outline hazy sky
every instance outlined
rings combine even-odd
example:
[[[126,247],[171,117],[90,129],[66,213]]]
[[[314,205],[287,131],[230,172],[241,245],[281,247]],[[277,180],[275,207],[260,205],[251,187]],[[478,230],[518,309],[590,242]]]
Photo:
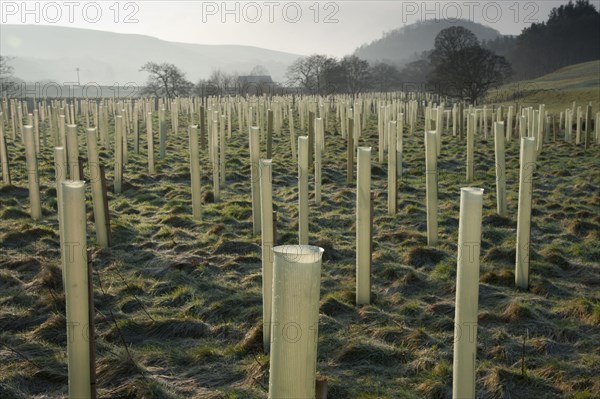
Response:
[[[1,22],[11,24],[45,24],[149,35],[165,40],[205,44],[243,44],[302,54],[323,53],[335,56],[342,56],[352,52],[357,46],[381,37],[384,32],[418,21],[461,17],[488,25],[505,34],[517,34],[532,23],[546,20],[552,8],[568,2],[563,0],[525,1],[504,0],[496,1],[281,1],[136,1],[127,2],[101,1],[94,2],[82,1],[26,2],[1,0]],[[593,0],[595,7],[600,8],[600,0]]]

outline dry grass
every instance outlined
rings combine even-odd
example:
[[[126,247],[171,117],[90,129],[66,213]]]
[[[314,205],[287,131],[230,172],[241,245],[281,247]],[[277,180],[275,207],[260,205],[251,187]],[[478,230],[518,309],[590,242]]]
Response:
[[[94,270],[99,392],[102,398],[264,398],[268,382],[268,358],[262,354],[260,239],[252,234],[247,134],[235,131],[227,144],[227,184],[222,191],[222,203],[213,203],[209,170],[203,169],[204,222],[192,220],[185,119],[182,115],[180,133],[169,133],[166,159],[157,161],[157,175],[147,176],[144,149],[138,156],[130,149],[122,195],[109,194],[115,245],[109,250],[94,249],[94,223],[88,222],[90,257]],[[318,371],[329,380],[330,398],[447,398],[451,397],[454,300],[459,191],[464,184],[465,143],[445,133],[440,161],[440,246],[426,247],[424,152],[421,134],[405,138],[404,177],[399,187],[399,213],[393,217],[387,215],[386,165],[373,164],[373,189],[376,194],[374,231],[373,304],[357,309],[354,303],[354,186],[345,185],[345,144],[330,126],[324,158],[322,206],[310,208],[310,242],[325,248],[322,278]],[[508,218],[496,216],[493,141],[476,137],[475,185],[485,189],[481,274],[477,385],[480,398],[593,398],[600,390],[600,302],[599,189],[600,151],[595,145],[588,150],[558,141],[546,144],[535,175],[530,292],[514,289],[515,227],[518,187],[518,142],[507,145]],[[29,219],[23,145],[9,141],[14,186],[0,186],[0,238],[2,253],[0,268],[0,398],[61,398],[67,396],[66,337],[51,148],[43,148],[40,158],[43,221],[34,222]],[[297,242],[296,167],[289,154],[287,127],[274,138],[273,182],[279,244]],[[360,142],[377,148],[376,121],[372,117]],[[110,181],[113,165],[107,160]],[[105,150],[102,159],[111,159]]]
[[[551,73],[535,79],[509,83],[498,88],[490,90],[486,98],[486,103],[505,106],[514,105],[537,108],[538,104],[545,104],[548,112],[556,114],[558,119],[558,114],[567,108],[571,108],[573,102],[577,102],[584,110],[588,103],[592,103],[593,116],[599,111],[600,97],[600,60],[567,66]]]

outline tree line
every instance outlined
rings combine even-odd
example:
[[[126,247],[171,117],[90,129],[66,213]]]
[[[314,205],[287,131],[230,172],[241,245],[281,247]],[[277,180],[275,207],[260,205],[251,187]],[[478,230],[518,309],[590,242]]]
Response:
[[[344,57],[340,60],[322,55],[314,55],[296,60],[288,69],[287,77],[290,84],[302,88],[306,93],[325,95],[344,93],[355,95],[363,91],[375,91],[418,90],[429,91],[471,102],[481,99],[491,87],[502,84],[511,74],[511,68],[506,59],[481,46],[476,36],[468,29],[458,26],[444,29],[436,36],[434,50],[422,54],[420,59],[409,64],[400,70],[393,65],[381,62],[372,65],[354,55]]]
[[[207,79],[201,79],[195,84],[186,78],[186,74],[174,64],[166,63],[148,62],[139,69],[149,74],[146,84],[141,90],[141,94],[151,96],[172,98],[177,97],[183,97],[193,95],[204,97],[210,95],[216,95],[239,94],[245,91],[246,88],[240,87],[240,76],[238,72],[226,72],[218,68],[213,70]],[[269,75],[268,70],[263,66],[257,64],[247,75]]]
[[[483,46],[500,55],[504,56],[512,66],[514,71],[513,79],[518,80],[529,79],[544,75],[566,66],[579,63],[600,59],[600,13],[589,0],[576,0],[552,9],[548,21],[534,24],[524,29],[518,37],[502,37],[483,43]]]

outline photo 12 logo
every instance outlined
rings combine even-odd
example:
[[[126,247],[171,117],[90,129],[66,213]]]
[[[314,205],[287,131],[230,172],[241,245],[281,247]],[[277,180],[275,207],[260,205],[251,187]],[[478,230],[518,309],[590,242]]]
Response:
[[[133,24],[140,22],[137,17],[140,9],[139,3],[135,2],[83,1],[85,2],[73,1],[56,2],[52,1],[1,1],[0,6],[0,20],[3,24],[32,23],[92,23],[107,22]]]
[[[337,17],[341,8],[337,2],[300,2],[286,1],[282,2],[274,1],[257,2],[251,1],[225,1],[218,2],[206,1],[202,3],[202,23],[215,22],[227,23],[230,22],[241,23],[239,22],[254,23],[264,22],[273,23],[278,22],[297,23],[303,20],[310,21],[317,23],[339,23]]]
[[[540,7],[539,2],[533,1],[464,1],[460,2],[454,1],[401,1],[401,8],[402,22],[406,23],[414,19],[418,19],[422,22],[430,20],[436,21],[447,20],[456,22],[465,19],[471,21],[483,20],[487,23],[497,23],[501,21],[511,21],[515,23],[536,23],[540,22]]]
[[[105,98],[122,99],[126,98],[139,97],[141,94],[141,88],[134,82],[121,83],[117,82],[111,85],[101,85],[95,82],[80,83],[76,82],[67,82],[46,81],[42,82],[13,82],[0,86],[0,97],[23,99],[30,98],[42,98],[47,100],[54,99],[77,98],[95,101]]]

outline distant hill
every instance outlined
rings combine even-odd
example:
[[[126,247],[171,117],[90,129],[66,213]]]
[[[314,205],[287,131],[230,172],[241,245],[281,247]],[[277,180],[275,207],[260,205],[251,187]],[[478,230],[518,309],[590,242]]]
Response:
[[[512,105],[516,103],[525,106],[532,106],[536,107],[540,104],[545,104],[548,111],[554,113],[558,113],[572,106],[572,102],[576,101],[578,105],[585,106],[591,101],[594,113],[600,110],[600,60],[567,66],[551,73],[532,80],[525,80],[509,83],[496,90],[491,90],[486,98],[486,102],[490,103]]]
[[[400,66],[417,59],[422,52],[433,49],[435,38],[439,32],[446,28],[454,26],[461,26],[470,30],[477,36],[480,41],[487,41],[495,39],[502,36],[497,30],[477,23],[466,20],[440,20],[438,21],[428,21],[420,22],[399,28],[386,33],[380,38],[368,44],[363,45],[356,49],[355,55],[370,62],[382,61],[395,65]]]
[[[121,86],[129,82],[142,83],[146,81],[147,74],[138,70],[146,61],[165,62],[172,63],[181,68],[194,83],[201,78],[207,78],[213,68],[219,68],[226,72],[235,72],[245,74],[257,65],[265,66],[275,81],[283,81],[287,66],[301,55],[248,46],[188,44],[164,41],[150,36],[51,26],[27,25],[1,25],[0,30],[0,53],[4,56],[17,57],[10,63],[14,68],[15,75],[27,81],[37,81],[48,80],[60,82],[73,82],[77,80],[76,68],[80,67],[80,80],[82,84],[92,82],[109,85],[119,82]]]

